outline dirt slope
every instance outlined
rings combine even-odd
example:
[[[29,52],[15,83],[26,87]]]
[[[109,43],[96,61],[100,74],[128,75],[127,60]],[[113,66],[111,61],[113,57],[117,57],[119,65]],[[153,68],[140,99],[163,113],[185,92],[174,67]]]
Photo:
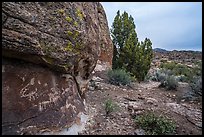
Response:
[[[93,80],[86,97],[87,102],[86,103],[87,108],[86,109],[89,119],[87,123],[84,131],[79,134],[102,135],[126,135],[145,134],[137,129],[139,129],[138,124],[134,123],[133,116],[142,115],[146,111],[152,111],[158,115],[164,115],[169,118],[175,121],[177,125],[176,130],[176,134],[181,135],[202,135],[202,104],[195,102],[188,102],[184,100],[181,100],[181,96],[186,89],[185,83],[181,83],[177,91],[164,91],[166,89],[158,88],[159,82],[150,82],[134,83],[132,88],[123,86],[124,87],[109,84],[106,77],[105,72],[102,72],[97,74],[92,78]],[[109,98],[110,98],[119,105],[119,110],[110,114],[110,116],[106,117],[104,102]]]

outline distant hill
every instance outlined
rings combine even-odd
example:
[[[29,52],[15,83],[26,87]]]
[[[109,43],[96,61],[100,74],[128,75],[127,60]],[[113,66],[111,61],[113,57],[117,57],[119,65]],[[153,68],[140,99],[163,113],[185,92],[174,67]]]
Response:
[[[152,50],[156,52],[160,52],[164,53],[165,52],[169,52],[167,50],[159,48],[155,48]]]

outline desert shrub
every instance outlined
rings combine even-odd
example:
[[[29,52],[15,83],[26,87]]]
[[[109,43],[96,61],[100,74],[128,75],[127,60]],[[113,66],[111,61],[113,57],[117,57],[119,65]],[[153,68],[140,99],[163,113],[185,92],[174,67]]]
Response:
[[[161,69],[161,72],[166,74],[167,75],[174,75],[173,71],[169,69]]]
[[[160,72],[158,73],[157,74],[157,80],[160,82],[162,82],[166,80],[167,75],[165,73],[161,72]]]
[[[175,76],[176,80],[182,82],[187,82],[188,80],[186,76],[184,75],[178,75],[180,76]]]
[[[199,77],[195,77],[191,80],[190,85],[191,88],[193,93],[196,95],[194,96],[202,96],[202,77],[201,76]]]
[[[112,101],[112,99],[107,99],[105,102],[105,106],[106,116],[110,114],[110,113],[115,111],[118,110],[119,107],[118,106],[115,102]]]
[[[202,63],[203,62],[199,61],[195,63],[195,67],[193,69],[192,67],[192,72],[194,75],[195,76],[201,76],[202,74]]]
[[[158,86],[160,87],[163,87],[167,89],[168,90],[176,90],[178,86],[178,82],[175,77],[175,76],[172,75],[170,76],[163,77],[165,78],[160,81],[162,83]]]
[[[189,81],[190,89],[190,90],[185,93],[182,98],[182,99],[189,100],[187,101],[193,100],[202,101],[202,77],[200,76],[194,76],[190,82]]]
[[[120,69],[116,69],[114,70],[109,70],[107,74],[109,82],[112,84],[117,85],[130,85],[130,84],[133,79],[130,74],[125,71],[126,70]]]
[[[150,112],[152,113],[147,113],[143,115],[141,115],[135,118],[135,122],[143,129],[145,130],[146,134],[151,135],[168,135],[173,134],[175,133],[176,125],[173,121],[170,120],[165,117],[161,116],[156,116],[154,113]]]
[[[175,78],[174,76],[168,76],[166,82],[166,88],[169,90],[173,89],[171,90],[173,90],[177,88],[178,86],[178,82]]]
[[[154,70],[151,74],[149,71],[145,77],[146,82],[147,81],[151,80],[152,81],[158,81],[157,78],[156,74],[158,70]]]
[[[145,78],[149,80],[155,81],[159,82],[165,79],[165,78],[168,74],[169,73],[165,74],[167,73],[162,70],[162,69],[158,69],[156,70],[151,74],[148,73]]]
[[[167,69],[172,70],[176,67],[176,63],[174,62],[167,62],[165,63],[161,63],[160,68],[164,68]]]
[[[178,64],[173,68],[172,72],[173,70],[174,75],[183,75],[188,76],[190,74],[190,70],[186,65]]]
[[[144,79],[145,82],[149,82],[147,81],[151,80],[152,77],[151,76],[148,72]]]
[[[197,75],[199,75],[201,71],[202,70],[198,67],[200,66],[198,66],[194,68],[188,68],[186,65],[178,64],[174,62],[170,62],[166,63],[161,63],[160,68],[164,69],[165,70],[171,70],[171,74],[177,76],[181,76],[180,79],[181,77],[180,81],[178,78],[179,81],[184,82],[189,82],[192,78],[192,76]]]
[[[159,69],[155,70],[150,74],[149,71],[145,77],[145,81],[150,81],[148,80],[154,81],[158,81],[158,77],[160,74],[161,73]]]

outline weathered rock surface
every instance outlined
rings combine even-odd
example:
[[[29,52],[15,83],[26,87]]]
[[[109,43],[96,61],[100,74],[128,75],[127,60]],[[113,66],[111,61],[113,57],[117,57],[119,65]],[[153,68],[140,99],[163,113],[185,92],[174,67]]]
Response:
[[[102,29],[99,31],[101,31],[100,35],[101,43],[100,48],[101,46],[101,53],[99,59],[100,60],[96,63],[100,65],[102,64],[105,64],[107,68],[111,68],[112,66],[113,49],[113,45],[109,35],[110,35],[108,26],[108,22],[106,20],[106,16],[105,11],[104,11],[102,6],[100,5],[99,4],[98,8],[100,27],[98,28]]]
[[[99,2],[80,3],[70,2],[4,2],[2,5],[2,52],[3,56],[2,73],[2,103],[2,134],[38,134],[43,132],[58,131],[65,127],[70,127],[73,123],[77,121],[79,113],[84,111],[83,96],[87,88],[90,76],[96,65],[98,59],[105,62],[112,62],[112,45],[109,34],[105,12]]]
[[[166,106],[170,108],[171,108],[172,112],[173,110],[174,112],[179,114],[185,116],[186,119],[190,122],[197,126],[197,127],[202,128],[202,111],[199,109],[192,108],[187,105],[183,104],[171,103],[166,103]]]
[[[3,134],[37,134],[37,132],[52,131],[52,130],[56,131],[62,129],[62,128],[71,126],[79,113],[84,111],[84,107],[83,100],[79,94],[76,82],[72,76],[68,74],[61,74],[40,66],[32,64],[9,59],[3,59],[2,68],[3,66],[2,75],[3,86],[2,99],[2,128]]]

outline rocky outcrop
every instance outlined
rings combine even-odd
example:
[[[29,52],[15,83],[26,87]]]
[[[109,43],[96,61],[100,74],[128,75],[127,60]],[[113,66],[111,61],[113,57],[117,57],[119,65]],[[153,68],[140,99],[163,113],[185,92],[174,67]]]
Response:
[[[90,2],[86,3],[64,2],[4,2],[2,5],[2,52],[3,56],[2,71],[2,126],[2,134],[40,134],[44,132],[55,131],[60,131],[62,128],[69,127],[77,121],[80,121],[79,114],[84,111],[84,94],[86,90],[90,76],[96,65],[98,59],[107,62],[111,65],[112,55],[112,46],[109,34],[105,13],[100,3],[96,3]]]
[[[110,35],[108,25],[108,21],[107,23],[106,16],[105,11],[104,11],[102,6],[100,5],[98,6],[99,20],[100,24],[98,24],[102,27],[100,27],[101,31],[100,35],[101,43],[100,48],[101,46],[101,53],[99,57],[99,60],[97,64],[102,65],[105,67],[110,68],[112,68],[112,64],[113,50],[113,45],[109,35]]]

